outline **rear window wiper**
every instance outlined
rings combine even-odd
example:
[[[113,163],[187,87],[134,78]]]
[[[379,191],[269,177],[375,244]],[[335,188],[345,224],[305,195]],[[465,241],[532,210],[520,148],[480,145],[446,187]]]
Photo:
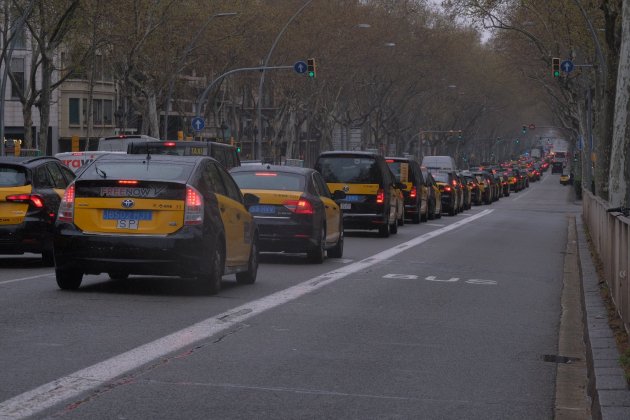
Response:
[[[95,170],[98,175],[102,178],[107,178],[107,174],[97,166],[95,164]]]

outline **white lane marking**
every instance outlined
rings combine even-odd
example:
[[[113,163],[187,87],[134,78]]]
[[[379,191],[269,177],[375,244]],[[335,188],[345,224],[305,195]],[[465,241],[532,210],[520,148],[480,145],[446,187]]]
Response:
[[[400,274],[387,274],[382,277],[384,278],[396,279],[400,279],[413,280],[418,279],[418,276],[414,275]]]
[[[431,223],[427,223],[427,226],[442,227],[446,226],[443,224],[437,224]]]
[[[39,275],[27,277],[15,279],[3,281],[0,281],[0,285],[17,282],[29,280],[38,278],[47,277],[51,277],[55,274],[51,273],[50,273]]]
[[[262,298],[242,305],[141,346],[43,385],[0,403],[0,419],[17,419],[32,416],[59,403],[77,396],[152,361],[225,331],[252,317],[296,299],[350,275],[382,262],[408,249],[391,248],[360,261],[339,268]],[[443,228],[424,234],[406,242],[410,247],[419,245],[438,236],[451,231],[493,212],[493,210],[485,210],[477,214],[449,225]]]
[[[492,280],[476,279],[470,279],[465,282],[469,284],[486,285],[497,285],[497,281]]]
[[[437,279],[437,277],[435,276],[428,276],[424,279],[428,281],[441,282],[455,282],[459,281],[459,278],[441,279]]]

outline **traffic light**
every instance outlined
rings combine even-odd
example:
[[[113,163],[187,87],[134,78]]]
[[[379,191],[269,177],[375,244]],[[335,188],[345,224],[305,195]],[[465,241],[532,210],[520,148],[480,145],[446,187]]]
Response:
[[[242,143],[238,142],[237,141],[236,146],[237,153],[240,153],[241,151],[241,144]]]
[[[307,61],[307,74],[309,78],[315,78],[316,76],[316,66],[315,59],[313,58],[309,58]]]
[[[459,130],[458,133],[458,139],[461,140],[462,138],[462,130]]]
[[[560,77],[560,58],[552,58],[552,73],[553,77]]]
[[[527,127],[526,125],[522,125],[522,134],[526,134],[527,132]]]

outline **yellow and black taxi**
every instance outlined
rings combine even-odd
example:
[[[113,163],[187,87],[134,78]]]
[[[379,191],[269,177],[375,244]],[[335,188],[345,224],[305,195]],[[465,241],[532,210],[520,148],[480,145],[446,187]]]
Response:
[[[44,264],[53,265],[53,238],[54,222],[59,205],[65,189],[75,178],[74,173],[66,167],[57,159],[53,157],[0,157],[0,254],[18,255],[26,252],[42,254]]]
[[[424,182],[428,189],[428,204],[429,210],[428,219],[430,220],[437,219],[441,218],[442,211],[441,196],[441,192],[437,183],[430,172],[427,167],[421,165],[421,170],[423,177]]]
[[[429,189],[423,179],[422,171],[418,162],[412,158],[398,157],[386,157],[386,161],[397,181],[404,183],[407,187],[402,191],[404,199],[404,209],[405,217],[409,219],[416,224],[422,221],[427,221],[429,213],[428,198]]]
[[[460,191],[458,188],[457,180],[455,179],[454,172],[438,171],[433,171],[432,174],[441,193],[441,206],[442,212],[446,212],[449,216],[453,216],[458,213],[461,205],[460,202],[461,198]]]
[[[385,237],[397,233],[400,215],[401,201],[399,190],[404,190],[406,186],[396,181],[383,156],[372,152],[338,151],[322,152],[316,161],[315,168],[323,177],[330,191],[340,190],[346,193],[346,197],[339,201],[343,214],[344,229],[378,229],[380,236]]]
[[[321,175],[313,169],[288,166],[260,165],[262,166],[245,166],[231,170],[231,174],[243,193],[251,193],[259,197],[259,203],[250,207],[249,211],[254,217],[259,231],[259,247],[261,251],[274,252],[306,253],[309,261],[316,263],[323,262],[326,252],[329,257],[342,258],[344,240],[343,221],[339,204],[335,201],[346,197],[345,193],[339,190],[331,194]]]
[[[258,232],[253,218],[246,207],[257,203],[257,196],[243,195],[230,175],[214,158],[198,156],[126,155],[104,155],[89,164],[66,190],[61,201],[55,228],[54,243],[55,271],[58,286],[63,289],[77,289],[80,285],[84,274],[108,273],[111,279],[125,279],[131,274],[195,277],[203,280],[209,293],[216,293],[220,290],[222,275],[235,273],[237,282],[248,284],[255,282],[258,264]]]
[[[209,141],[164,141],[157,140],[153,141],[130,142],[127,147],[127,154],[149,154],[153,155],[157,154],[187,156],[208,156],[212,157],[225,166],[228,170],[241,165],[239,156],[236,147],[228,144]]]
[[[570,182],[570,175],[566,168],[560,176],[560,184],[564,185],[568,185]]]

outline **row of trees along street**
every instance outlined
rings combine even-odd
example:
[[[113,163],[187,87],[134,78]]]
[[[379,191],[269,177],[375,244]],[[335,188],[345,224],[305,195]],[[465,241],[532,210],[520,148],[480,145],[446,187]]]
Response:
[[[288,65],[312,57],[317,61],[315,79],[287,70],[266,71],[263,98],[257,95],[260,72],[243,72],[224,78],[210,94],[201,115],[243,144],[244,153],[253,153],[256,134],[261,133],[264,156],[312,159],[315,152],[332,148],[335,132],[361,128],[361,147],[411,154],[434,153],[455,155],[460,164],[512,158],[532,147],[539,139],[535,129],[522,134],[522,123],[556,127],[576,151],[581,143],[583,183],[614,204],[629,203],[627,184],[630,179],[628,110],[630,6],[621,0],[509,0],[448,0],[442,9],[425,0],[314,0],[292,21],[274,49],[269,66]],[[305,0],[199,0],[48,0],[44,2],[7,0],[4,4],[2,65],[7,62],[12,30],[23,15],[33,46],[33,71],[43,71],[43,77],[27,76],[21,98],[26,126],[34,106],[42,117],[41,144],[45,146],[51,93],[66,78],[79,74],[93,82],[98,67],[103,65],[116,81],[119,99],[116,126],[137,127],[145,134],[167,138],[178,130],[188,131],[198,95],[219,75],[236,68],[260,66],[283,25],[305,4]],[[552,56],[592,65],[556,79],[551,75]],[[171,118],[166,134],[160,121],[166,108],[179,117]],[[262,127],[255,126],[258,107],[263,111]],[[28,129],[26,147],[33,145]]]

